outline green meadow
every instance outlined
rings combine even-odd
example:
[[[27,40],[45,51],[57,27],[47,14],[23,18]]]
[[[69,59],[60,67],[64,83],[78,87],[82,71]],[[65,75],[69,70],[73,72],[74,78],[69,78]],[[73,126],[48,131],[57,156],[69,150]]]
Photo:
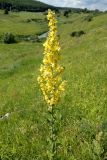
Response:
[[[61,63],[65,68],[63,79],[67,80],[67,85],[61,101],[56,108],[61,115],[59,138],[60,144],[58,151],[59,156],[57,160],[107,160],[107,13],[102,13],[98,15],[94,15],[90,22],[85,19],[92,13],[70,13],[68,18],[62,15],[58,16],[56,15],[58,23],[58,34],[60,38],[61,52],[62,60],[61,58]],[[47,125],[47,105],[43,99],[39,86],[37,82],[37,77],[39,73],[39,68],[42,62],[43,56],[43,46],[45,39],[38,42],[25,41],[23,40],[13,44],[4,44],[1,40],[0,45],[0,117],[0,160],[47,160],[47,154],[48,146],[46,140],[49,134],[49,129]],[[0,36],[2,40],[3,33],[10,32],[16,36],[33,35],[38,35],[48,31],[48,27],[45,13],[16,12],[12,12],[5,16],[2,10],[0,12]],[[72,37],[71,33],[83,30],[85,34],[80,36]],[[8,113],[9,114],[9,118],[1,118]],[[33,21],[29,21],[29,19],[34,19]]]

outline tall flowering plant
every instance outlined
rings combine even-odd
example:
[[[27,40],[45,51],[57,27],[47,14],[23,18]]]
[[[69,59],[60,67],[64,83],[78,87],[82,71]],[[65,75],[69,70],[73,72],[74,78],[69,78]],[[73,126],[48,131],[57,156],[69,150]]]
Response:
[[[45,100],[48,105],[48,111],[51,117],[50,120],[48,120],[50,127],[50,140],[51,148],[50,160],[54,159],[55,156],[57,151],[56,150],[57,132],[55,128],[56,117],[55,114],[55,107],[58,103],[60,100],[61,96],[61,92],[64,91],[66,81],[63,81],[61,75],[63,73],[64,69],[59,63],[61,55],[60,54],[60,47],[59,40],[57,34],[57,22],[55,16],[55,12],[48,10],[48,14],[47,17],[48,21],[49,31],[48,37],[45,43],[43,44],[44,48],[44,55],[43,62],[40,68],[40,75],[38,78],[38,82],[39,84]]]

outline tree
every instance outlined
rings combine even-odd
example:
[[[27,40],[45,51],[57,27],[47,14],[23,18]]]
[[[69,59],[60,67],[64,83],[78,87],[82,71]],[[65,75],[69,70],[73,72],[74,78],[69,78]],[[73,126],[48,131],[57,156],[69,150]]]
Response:
[[[8,9],[5,9],[4,12],[4,14],[9,14],[9,13]]]
[[[69,15],[69,11],[64,11],[64,14],[62,14],[66,17],[70,16]]]

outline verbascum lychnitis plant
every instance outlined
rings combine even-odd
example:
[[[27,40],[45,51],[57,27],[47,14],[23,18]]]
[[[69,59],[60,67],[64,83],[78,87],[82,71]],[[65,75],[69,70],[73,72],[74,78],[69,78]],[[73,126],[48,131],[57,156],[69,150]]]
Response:
[[[60,48],[59,39],[57,33],[57,22],[55,16],[55,12],[48,10],[48,14],[47,17],[49,24],[49,31],[47,39],[45,43],[43,44],[44,48],[44,55],[43,62],[40,68],[40,75],[38,78],[38,82],[39,84],[45,100],[48,105],[48,115],[49,113],[48,123],[50,131],[49,137],[48,140],[50,146],[48,152],[48,156],[49,160],[53,160],[56,159],[57,151],[57,137],[58,129],[56,128],[57,118],[55,109],[56,109],[55,105],[56,106],[60,100],[61,96],[61,94],[64,90],[66,83],[66,81],[63,81],[61,76],[64,70],[64,66],[63,68],[59,63],[61,55],[60,54]]]

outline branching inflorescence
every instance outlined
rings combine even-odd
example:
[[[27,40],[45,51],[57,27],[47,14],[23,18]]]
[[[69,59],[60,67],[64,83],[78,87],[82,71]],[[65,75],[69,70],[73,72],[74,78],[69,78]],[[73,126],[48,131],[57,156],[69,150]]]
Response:
[[[47,18],[49,22],[49,32],[48,37],[45,43],[44,44],[44,56],[43,63],[40,68],[40,76],[38,78],[38,82],[40,85],[40,87],[44,96],[45,101],[47,102],[48,106],[52,106],[56,105],[59,101],[60,100],[61,92],[64,91],[64,86],[65,88],[66,81],[63,81],[61,75],[64,70],[64,67],[63,67],[59,64],[58,63],[60,59],[60,55],[59,50],[60,52],[60,46],[57,34],[57,26],[56,24],[57,22],[55,18],[55,13],[53,11],[49,10],[48,13]]]

